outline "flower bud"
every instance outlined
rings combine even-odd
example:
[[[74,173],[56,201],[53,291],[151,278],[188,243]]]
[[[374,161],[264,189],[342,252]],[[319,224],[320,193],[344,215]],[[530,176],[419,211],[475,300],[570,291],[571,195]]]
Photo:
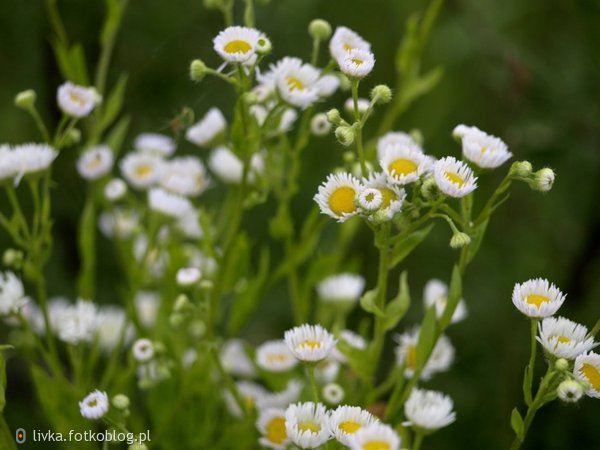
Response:
[[[272,50],[272,44],[270,40],[265,36],[264,35],[259,37],[257,44],[256,50],[258,54],[264,55],[269,54]]]
[[[371,94],[371,100],[377,104],[386,104],[390,102],[392,98],[392,92],[390,88],[386,85],[377,85],[372,89]]]
[[[326,113],[327,119],[328,119],[330,123],[337,125],[341,125],[342,119],[340,113],[338,109],[333,108]]]
[[[322,19],[315,19],[310,22],[308,29],[310,36],[314,39],[322,41],[327,39],[331,36],[332,32],[332,28],[330,24],[326,21]]]
[[[462,232],[457,232],[459,233],[454,233],[450,241],[450,246],[455,249],[461,248],[465,246],[470,244],[471,240],[471,238],[466,233]]]
[[[246,92],[243,97],[244,102],[250,105],[257,103],[259,101],[258,96],[255,92],[251,91],[250,92]]]
[[[528,161],[517,161],[512,164],[510,171],[511,176],[520,178],[527,179],[531,176],[532,172],[532,164]]]
[[[318,136],[322,136],[326,135],[330,132],[332,127],[331,123],[328,118],[328,116],[324,113],[319,113],[314,116],[311,121],[310,128],[313,135]]]
[[[569,368],[569,362],[564,358],[560,358],[555,361],[555,368],[559,371],[567,371]]]
[[[182,312],[189,311],[193,309],[193,305],[185,294],[181,294],[176,298],[173,309],[176,312]]]
[[[424,199],[429,200],[435,197],[439,192],[437,184],[434,177],[429,177],[424,180],[420,190],[422,195]]]
[[[24,260],[24,253],[16,249],[10,248],[4,251],[3,258],[3,263],[5,266],[12,267],[18,269],[21,267]]]
[[[174,328],[178,328],[185,322],[186,318],[187,317],[183,314],[178,312],[173,312],[169,317],[169,321],[170,325]]]
[[[192,81],[199,82],[203,79],[208,72],[208,68],[203,61],[199,59],[192,60],[190,67],[190,77]]]
[[[64,142],[65,146],[70,146],[78,144],[81,140],[81,131],[76,128],[72,128],[68,133],[65,137],[65,138]]]
[[[555,174],[553,170],[549,168],[544,168],[539,170],[533,174],[533,179],[530,183],[530,187],[534,190],[542,192],[546,192],[550,191],[553,185],[555,178]]]
[[[577,402],[583,396],[584,390],[580,383],[575,380],[566,380],[561,382],[557,389],[558,396],[562,401],[572,403]]]
[[[130,400],[129,399],[126,395],[122,394],[118,394],[112,397],[111,401],[112,405],[117,409],[121,410],[125,410],[129,408],[130,404]]]
[[[354,151],[345,151],[343,155],[343,161],[347,164],[351,164],[355,161],[356,157],[356,155]]]
[[[33,107],[35,104],[37,96],[35,90],[29,89],[18,93],[15,97],[14,102],[16,106],[22,109],[27,110]]]
[[[338,127],[337,127],[335,131],[335,135],[339,143],[345,146],[351,146],[354,141],[354,131],[352,127],[343,125]]]

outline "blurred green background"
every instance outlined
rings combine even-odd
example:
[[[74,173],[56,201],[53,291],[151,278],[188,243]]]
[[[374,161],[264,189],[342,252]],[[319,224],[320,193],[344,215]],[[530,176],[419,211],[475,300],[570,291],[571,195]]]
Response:
[[[495,215],[482,250],[466,274],[465,293],[471,317],[448,332],[458,351],[453,371],[438,376],[428,385],[447,392],[455,399],[458,421],[427,440],[424,449],[503,449],[509,447],[509,412],[521,396],[521,378],[528,355],[528,323],[510,303],[513,283],[539,276],[552,280],[569,295],[561,314],[591,327],[600,315],[600,95],[597,86],[600,79],[600,7],[598,1],[550,0],[454,0],[446,1],[423,58],[424,70],[442,65],[445,75],[439,85],[398,120],[395,130],[419,129],[424,133],[426,150],[436,156],[460,152],[450,136],[452,128],[459,123],[473,124],[504,139],[517,159],[529,159],[536,169],[546,164],[558,173],[553,191],[543,196],[521,184],[514,187],[512,197]],[[110,78],[112,82],[121,70],[130,73],[125,109],[133,117],[129,143],[139,131],[167,132],[168,121],[185,105],[194,108],[198,117],[216,103],[230,117],[233,94],[222,82],[210,78],[196,86],[188,80],[189,61],[198,56],[214,67],[220,64],[210,42],[223,26],[219,13],[205,10],[200,0],[131,0],[118,41]],[[316,17],[353,28],[371,42],[378,62],[365,85],[395,82],[393,58],[409,13],[426,9],[426,1],[274,0],[257,10],[257,27],[267,33],[275,46],[270,62],[289,54],[309,59],[310,41],[305,28]],[[35,140],[36,132],[28,117],[12,105],[15,93],[34,87],[44,119],[56,123],[55,90],[61,81],[48,41],[50,33],[42,1],[2,0],[0,4],[0,141],[13,143]],[[74,169],[75,154],[64,156],[56,174],[57,187],[54,194],[57,239],[49,271],[50,293],[74,296],[78,260],[74,235],[85,190]],[[599,450],[600,403],[588,398],[571,407],[555,402],[538,413],[524,449],[572,450]],[[405,324],[418,321],[422,313],[420,300],[423,285],[430,277],[448,278],[455,256],[446,243],[450,237],[446,228],[438,225],[426,243],[405,263],[415,304]],[[316,187],[341,157],[342,149],[331,136],[314,142],[307,150],[303,168],[303,190],[294,203],[298,221],[309,210]],[[103,16],[103,1],[60,0],[59,4],[71,39],[84,43],[92,64],[97,56],[97,33]],[[246,338],[255,343],[278,336],[292,323],[283,288],[268,295],[260,315],[245,329]],[[14,428],[27,418],[43,429],[43,418],[30,418],[35,405],[18,361],[10,362],[7,421]],[[101,250],[99,301],[112,302],[117,297],[111,281],[116,275],[109,250]],[[370,284],[374,283],[376,260],[369,231],[364,229],[356,243],[355,253],[365,259],[362,270]],[[258,239],[265,228],[264,215],[260,211],[248,218],[247,225]],[[491,173],[480,181],[483,190],[493,189],[502,173]],[[341,93],[325,106],[340,106],[347,94]],[[0,236],[2,249],[8,244],[6,236]],[[186,143],[182,151],[196,151]],[[267,203],[262,212],[272,214]]]

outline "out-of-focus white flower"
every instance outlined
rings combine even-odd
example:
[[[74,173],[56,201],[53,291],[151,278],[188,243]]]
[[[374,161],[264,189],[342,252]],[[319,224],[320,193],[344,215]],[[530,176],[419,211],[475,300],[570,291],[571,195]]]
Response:
[[[334,75],[330,74],[328,75],[324,75],[316,82],[315,87],[317,90],[320,97],[328,97],[332,95],[336,92],[340,85],[340,81],[338,77]]]
[[[200,239],[203,235],[203,231],[200,225],[199,218],[199,211],[192,209],[182,216],[178,218],[176,225],[177,229],[187,238],[192,239]]]
[[[132,353],[136,361],[143,363],[150,361],[154,356],[155,352],[153,342],[146,338],[140,338],[135,341],[132,347]]]
[[[318,205],[322,213],[338,220],[338,222],[343,222],[359,212],[356,204],[356,200],[362,187],[361,182],[352,175],[348,173],[335,173],[328,176],[325,182],[320,185],[317,193],[313,198]]]
[[[81,177],[88,180],[95,180],[104,176],[110,172],[113,166],[114,158],[112,150],[107,146],[102,146],[92,147],[84,152],[79,158],[77,162],[77,169]]]
[[[220,352],[220,356],[221,362],[225,370],[232,375],[242,377],[252,378],[256,376],[256,371],[252,362],[244,349],[244,341],[237,339],[229,339],[223,346]]]
[[[425,307],[428,308],[435,304],[437,318],[441,318],[445,311],[448,299],[448,286],[443,281],[436,279],[431,279],[426,284],[424,290],[423,299]],[[467,312],[466,302],[461,298],[458,303],[451,319],[452,323],[456,323],[466,318],[468,313]]]
[[[362,428],[366,427],[378,422],[377,418],[367,411],[359,407],[343,405],[331,412],[328,424],[332,435],[342,444],[346,446],[351,446],[351,437]]]
[[[529,280],[521,284],[517,283],[513,289],[512,302],[518,310],[527,316],[535,318],[548,317],[556,313],[563,303],[566,297],[555,285],[544,279],[539,278]]]
[[[12,160],[14,164],[15,181],[15,185],[18,185],[23,177],[30,174],[35,174],[47,170],[58,155],[58,152],[52,147],[46,144],[40,144],[28,143],[19,145],[13,147],[12,154]]]
[[[225,130],[227,123],[221,111],[217,108],[213,106],[205,115],[202,119],[192,126],[186,131],[186,139],[193,144],[203,147],[208,145],[211,143]]]
[[[361,336],[354,332],[350,330],[342,330],[339,335],[340,341],[343,341],[351,347],[355,349],[361,350],[365,350],[367,347],[367,341]],[[336,347],[332,352],[332,358],[337,361],[341,363],[347,363],[347,357]]]
[[[303,449],[313,449],[322,445],[330,439],[330,433],[328,425],[328,417],[326,409],[324,405],[320,403],[307,402],[290,405],[286,410],[285,415],[285,422],[287,434],[289,438],[294,444]]]
[[[261,409],[258,405],[262,399],[268,395],[268,391],[262,386],[252,382],[246,381],[236,381],[236,387],[243,405],[239,405],[233,394],[228,390],[225,391],[225,405],[232,416],[239,418],[243,416],[244,409],[249,409],[257,407]]]
[[[196,283],[200,280],[201,276],[201,272],[198,268],[194,267],[187,267],[185,268],[181,268],[177,271],[176,278],[177,284],[180,286],[190,286]]]
[[[297,365],[297,360],[288,348],[284,341],[280,340],[273,340],[262,343],[256,350],[256,362],[259,367],[269,372],[285,372],[290,370]]]
[[[135,188],[141,190],[147,189],[157,184],[161,177],[164,165],[163,158],[153,154],[135,152],[137,153],[130,153],[123,158],[120,163],[120,167],[123,177]]]
[[[126,312],[120,307],[109,305],[111,306],[101,306],[98,310],[97,319],[98,323],[97,330],[97,337],[99,346],[103,351],[108,353],[115,349],[120,343],[127,344],[132,337],[134,331],[128,320]]]
[[[456,414],[453,410],[453,402],[450,397],[439,392],[414,388],[404,407],[405,415],[408,420],[404,425],[409,425],[415,428],[423,430],[432,431],[442,428],[454,422],[456,418]]]
[[[336,383],[327,383],[322,389],[322,394],[325,401],[326,402],[331,405],[337,405],[341,403],[345,397],[345,393],[343,387]]]
[[[401,440],[395,431],[388,425],[377,422],[362,428],[353,434],[349,440],[349,448],[352,450],[369,450],[375,448],[382,448],[388,450],[399,450]]]
[[[179,195],[170,193],[160,188],[152,188],[148,194],[148,202],[150,209],[172,218],[177,219],[183,216],[193,209],[191,202],[186,198]]]
[[[127,185],[123,180],[118,178],[114,178],[107,183],[104,188],[104,195],[106,199],[112,202],[116,201],[122,198],[127,192]]]
[[[335,337],[320,325],[309,325],[305,324],[286,331],[284,335],[284,339],[286,344],[295,357],[302,361],[320,361],[326,358],[330,353],[334,347],[336,342]]]
[[[464,163],[452,157],[444,157],[434,163],[434,177],[437,185],[441,192],[448,196],[458,198],[466,196],[477,188],[477,177],[475,177],[472,170]]]
[[[219,32],[213,41],[213,49],[226,61],[239,63],[249,61],[256,53],[257,43],[262,34],[257,30],[252,28],[237,26],[231,26]]]
[[[313,135],[318,136],[324,136],[330,133],[332,126],[328,119],[326,114],[322,113],[314,115],[311,121],[310,128]]]
[[[364,114],[370,106],[370,101],[365,98],[357,98],[357,107],[359,114]],[[351,97],[344,102],[344,108],[346,112],[352,116],[354,116],[354,99]]]
[[[397,131],[393,131],[385,134],[378,139],[377,146],[377,156],[378,160],[382,159],[385,151],[388,147],[393,146],[407,146],[414,149],[419,150],[423,153],[423,150],[419,144],[412,138],[412,136],[404,132]]]
[[[414,375],[417,361],[417,345],[420,331],[419,327],[415,327],[410,331],[394,337],[398,343],[396,349],[396,360],[398,365],[404,368],[404,376],[410,378]],[[443,335],[438,339],[429,358],[422,371],[420,379],[427,380],[436,373],[448,370],[454,359],[455,350],[447,337]]]
[[[285,423],[285,409],[269,408],[260,411],[256,424],[257,428],[261,434],[259,440],[259,444],[265,447],[276,450],[284,450],[289,442],[287,435]]]
[[[220,146],[213,150],[209,158],[208,164],[212,172],[218,176],[223,182],[233,184],[240,184],[243,177],[243,163],[233,152],[226,147]],[[262,153],[255,153],[251,158],[247,176],[247,181],[251,183],[256,179],[256,175],[261,175],[264,170],[264,163]]]
[[[149,291],[138,291],[135,296],[134,303],[138,319],[140,323],[144,328],[149,329],[153,327],[156,321],[160,304],[160,297],[157,292]]]
[[[0,316],[16,314],[24,307],[29,300],[25,295],[24,287],[20,279],[13,272],[0,272]]]
[[[284,390],[282,391],[270,393],[261,398],[257,405],[258,409],[273,408],[285,408],[291,404],[298,401],[303,388],[303,383],[297,380],[290,380]]]
[[[66,114],[73,117],[80,118],[88,116],[97,104],[98,102],[98,94],[94,88],[83,87],[70,82],[66,82],[57,89],[57,103],[61,110]]]
[[[112,210],[104,212],[99,216],[98,223],[100,229],[105,236],[110,238],[115,237],[122,239],[127,239],[131,237],[139,224],[139,215],[137,211],[130,208],[118,207]]]
[[[209,185],[209,179],[208,179],[205,166],[199,158],[192,156],[186,156],[173,159],[169,161],[165,162],[160,181],[161,186],[167,190],[176,194],[184,196],[197,196],[203,193]]]
[[[362,276],[350,273],[342,273],[327,277],[318,284],[316,289],[320,298],[321,299],[328,302],[357,302],[362,294],[365,285],[365,281]]]
[[[88,419],[96,420],[104,416],[109,411],[109,401],[106,392],[97,390],[95,390],[89,394],[79,403],[81,416]]]
[[[586,384],[585,394],[594,398],[600,399],[600,355],[591,351],[578,356],[575,361],[573,373],[576,378]]]
[[[141,133],[136,138],[134,142],[134,148],[137,152],[155,155],[161,157],[171,156],[176,151],[176,142],[170,137],[162,134],[154,133]]]
[[[317,383],[322,385],[330,383],[336,381],[339,373],[340,367],[340,363],[332,357],[328,357],[318,362],[315,366],[314,373],[315,379]]]
[[[550,317],[542,320],[539,326],[539,335],[537,339],[542,345],[546,351],[558,358],[563,358],[573,360],[579,355],[592,349],[599,344],[594,342],[594,338],[588,335],[588,329],[584,326],[562,317]]]
[[[97,314],[97,307],[93,302],[79,298],[76,303],[67,307],[63,312],[56,324],[58,332],[58,337],[63,341],[74,345],[83,342],[92,342],[96,334],[98,325]]]

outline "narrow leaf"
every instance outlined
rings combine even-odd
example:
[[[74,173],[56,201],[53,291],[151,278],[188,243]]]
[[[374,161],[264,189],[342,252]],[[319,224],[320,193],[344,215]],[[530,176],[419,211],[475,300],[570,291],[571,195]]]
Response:
[[[432,305],[427,311],[421,325],[416,350],[416,370],[423,368],[427,362],[432,352],[437,336],[437,321],[435,305]]]
[[[452,317],[454,313],[462,295],[462,277],[459,268],[455,265],[453,269],[447,303],[440,321],[440,328],[442,331],[446,329],[451,322]]]
[[[363,309],[367,312],[378,316],[383,317],[384,315],[383,311],[376,305],[376,301],[378,293],[377,289],[373,289],[364,293],[360,300],[360,304]]]
[[[411,302],[409,289],[407,281],[407,272],[405,271],[400,274],[399,289],[398,294],[393,300],[389,302],[385,310],[385,316],[383,324],[384,328],[387,330],[393,329],[405,315],[409,307]]]
[[[128,78],[127,74],[121,74],[119,78],[103,106],[103,112],[101,120],[101,128],[100,133],[105,129],[109,127],[119,114],[121,110]]]
[[[391,253],[391,268],[393,268],[403,260],[426,238],[433,228],[434,224],[431,224],[426,227],[413,232],[405,237],[395,245]]]
[[[521,415],[517,409],[516,407],[512,410],[510,422],[511,423],[511,427],[515,433],[519,438],[523,438],[524,428],[524,423]]]

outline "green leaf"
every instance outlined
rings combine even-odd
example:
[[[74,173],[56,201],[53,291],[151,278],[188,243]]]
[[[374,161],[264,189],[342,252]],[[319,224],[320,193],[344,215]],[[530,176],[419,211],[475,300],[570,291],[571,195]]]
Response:
[[[403,260],[426,238],[433,228],[434,224],[431,224],[426,227],[413,232],[406,236],[395,245],[391,253],[390,268],[393,268]]]
[[[120,0],[106,0],[106,14],[105,19],[100,36],[100,42],[102,46],[108,45],[107,44],[118,28],[124,11],[124,3]]]
[[[80,221],[78,241],[78,246],[82,264],[78,282],[79,291],[79,295],[84,298],[92,298],[94,293],[95,268],[96,238],[95,229],[96,231],[96,219],[95,202],[93,197],[93,193],[89,193],[84,208]]]
[[[88,75],[86,59],[85,58],[85,53],[82,45],[78,43],[73,45],[70,49],[69,54],[70,64],[73,71],[74,77],[71,81],[75,83],[80,84],[84,86],[88,86],[90,84]]]
[[[462,277],[459,269],[456,264],[453,268],[448,296],[448,298],[444,312],[440,320],[440,328],[442,331],[446,329],[451,322],[453,315],[462,295]]]
[[[7,450],[16,450],[15,436],[6,423],[4,418],[0,413],[0,449]]]
[[[428,93],[435,88],[441,79],[444,71],[442,67],[437,67],[424,74],[412,79],[406,88],[403,92],[403,99],[406,104],[410,104],[418,98]]]
[[[396,54],[395,63],[396,61],[396,69],[399,75],[410,78],[416,74],[416,63],[418,60],[420,43],[419,42],[418,34],[419,14],[412,14],[406,21],[406,29],[401,43]]]
[[[436,311],[435,305],[432,305],[427,311],[421,325],[416,350],[416,370],[419,370],[423,368],[429,359],[438,335]]]
[[[470,234],[472,239],[469,245],[468,250],[467,262],[470,262],[479,250],[489,222],[489,216],[481,223],[474,228]]]
[[[119,114],[121,110],[128,78],[127,74],[121,74],[107,99],[103,105],[100,132],[101,132],[110,126]]]
[[[364,293],[360,300],[360,305],[366,312],[382,317],[384,316],[384,313],[376,304],[378,293],[377,289],[373,289]]]
[[[430,30],[431,30],[438,16],[442,6],[444,2],[443,0],[433,0],[428,7],[420,24],[419,35],[419,39],[421,47],[424,47],[428,38]]]
[[[121,118],[108,134],[106,140],[106,144],[114,151],[115,157],[119,154],[127,133],[130,121],[130,116],[126,116]]]
[[[411,302],[409,289],[407,281],[407,272],[405,271],[400,274],[399,289],[398,294],[393,300],[389,302],[385,310],[385,316],[383,322],[383,327],[387,330],[393,329],[405,315],[409,307]]]
[[[516,407],[512,410],[510,422],[511,423],[511,427],[514,431],[517,437],[521,438],[523,437],[524,429],[524,423],[522,417]]]
[[[364,381],[371,383],[376,364],[373,353],[366,350],[362,350],[351,346],[347,342],[342,339],[340,339],[337,344],[337,348],[345,355],[348,361],[348,364],[358,377]]]
[[[228,252],[227,262],[223,268],[223,294],[226,294],[234,288],[238,281],[246,278],[250,264],[250,245],[247,233],[241,232],[233,241]]]

